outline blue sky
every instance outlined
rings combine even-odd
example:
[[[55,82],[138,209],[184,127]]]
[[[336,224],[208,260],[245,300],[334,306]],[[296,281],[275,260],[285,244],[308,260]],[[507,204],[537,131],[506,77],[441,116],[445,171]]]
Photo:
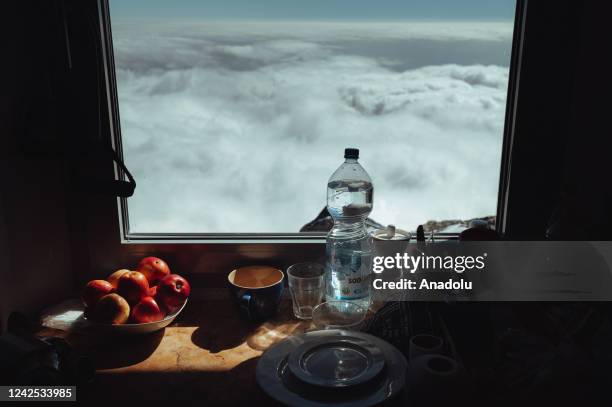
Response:
[[[278,19],[299,20],[507,20],[513,20],[515,0],[262,0],[110,0],[110,9],[113,17],[148,17],[199,18],[223,20],[274,20]]]

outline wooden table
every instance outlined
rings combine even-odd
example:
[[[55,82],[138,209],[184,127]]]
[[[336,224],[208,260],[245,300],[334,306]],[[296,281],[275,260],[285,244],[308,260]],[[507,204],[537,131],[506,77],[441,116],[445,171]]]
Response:
[[[255,368],[258,358],[265,349],[292,334],[299,334],[311,328],[311,323],[294,319],[291,315],[291,302],[284,301],[276,318],[262,324],[249,323],[241,318],[229,300],[190,301],[183,312],[171,326],[150,335],[119,338],[103,338],[71,334],[67,338],[76,348],[94,359],[97,371],[95,379],[90,385],[77,387],[77,399],[85,405],[109,405],[115,402],[135,401],[142,403],[169,400],[182,405],[253,405],[269,405],[273,403],[257,385],[255,377]]]

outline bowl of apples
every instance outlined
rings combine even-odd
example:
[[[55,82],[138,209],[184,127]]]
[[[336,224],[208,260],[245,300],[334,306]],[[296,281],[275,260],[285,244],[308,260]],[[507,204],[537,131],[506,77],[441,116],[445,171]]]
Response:
[[[157,331],[171,324],[185,307],[190,293],[190,285],[186,279],[177,274],[172,274],[169,267],[165,261],[156,257],[146,257],[141,260],[135,270],[121,269],[114,272],[105,280],[93,280],[87,283],[82,293],[82,299],[85,307],[84,316],[87,321],[91,323],[92,328],[111,333],[128,334],[143,334]]]

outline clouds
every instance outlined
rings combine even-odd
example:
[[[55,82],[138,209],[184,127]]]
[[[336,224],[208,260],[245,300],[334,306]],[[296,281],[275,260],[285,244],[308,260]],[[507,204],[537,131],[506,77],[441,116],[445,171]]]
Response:
[[[501,61],[510,50],[510,24],[445,24],[301,23],[206,24],[190,23],[117,25],[113,27],[123,142],[126,161],[139,183],[134,197],[129,199],[130,223],[135,232],[295,232],[325,205],[326,181],[342,160],[343,148],[350,146],[361,148],[361,161],[375,183],[374,219],[411,229],[429,219],[474,217],[495,213],[509,60]],[[463,57],[455,63],[438,54],[446,48]],[[424,57],[427,43],[432,52]],[[488,64],[493,57],[500,64]]]

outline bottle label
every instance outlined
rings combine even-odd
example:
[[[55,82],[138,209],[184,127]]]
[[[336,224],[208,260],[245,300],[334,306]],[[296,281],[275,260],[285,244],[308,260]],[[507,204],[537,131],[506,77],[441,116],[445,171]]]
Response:
[[[359,252],[343,249],[330,250],[328,254],[328,268],[330,289],[328,289],[328,294],[334,298],[340,300],[350,300],[359,299],[368,296],[369,290],[368,281],[369,271],[368,263],[369,253]]]

